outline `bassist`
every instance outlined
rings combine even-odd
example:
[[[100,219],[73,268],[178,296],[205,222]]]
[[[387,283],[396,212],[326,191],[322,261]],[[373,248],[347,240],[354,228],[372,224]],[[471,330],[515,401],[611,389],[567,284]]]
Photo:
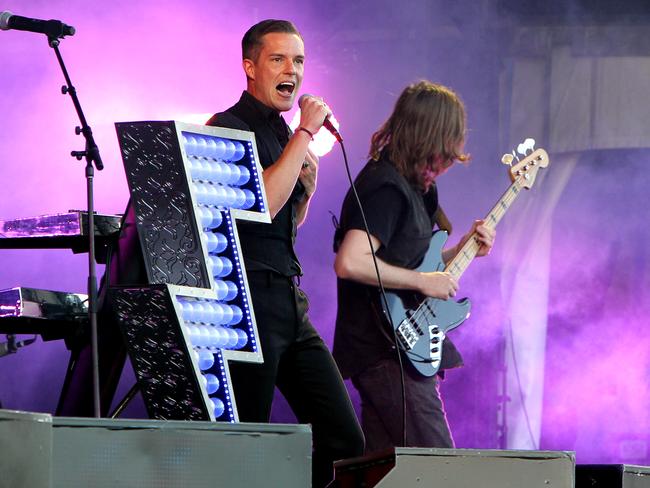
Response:
[[[434,222],[440,222],[435,180],[457,161],[465,161],[469,158],[463,151],[465,132],[465,110],[460,98],[448,88],[424,80],[408,86],[401,94],[390,117],[372,137],[369,161],[357,177],[355,183],[367,220],[371,242],[377,257],[377,265],[385,288],[448,300],[456,295],[459,283],[447,272],[416,272],[429,246]],[[335,239],[338,308],[334,344],[334,356],[344,377],[351,378],[361,397],[363,426],[367,452],[403,445],[400,370],[390,325],[382,312],[376,272],[362,218],[354,194],[350,190],[345,198]],[[403,361],[404,369],[406,416],[406,445],[417,447],[454,447],[438,389],[438,375],[428,377],[420,375],[407,361]],[[475,238],[481,244],[477,255],[486,255],[493,245],[495,232],[477,220],[456,246],[442,250],[442,260],[447,263],[469,238]],[[450,340],[445,337],[441,370],[461,366],[462,359]]]

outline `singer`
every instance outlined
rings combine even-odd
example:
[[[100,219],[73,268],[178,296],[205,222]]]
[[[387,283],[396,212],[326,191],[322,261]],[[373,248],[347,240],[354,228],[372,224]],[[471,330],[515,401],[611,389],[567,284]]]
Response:
[[[465,130],[465,113],[463,104],[455,93],[443,86],[422,81],[406,87],[397,101],[393,113],[371,139],[370,160],[358,175],[355,185],[365,213],[383,284],[386,289],[415,290],[423,295],[447,300],[455,296],[459,284],[448,272],[422,272],[413,270],[422,262],[430,243],[434,224],[451,229],[439,206],[435,180],[458,160],[465,161],[469,157],[463,153]],[[377,277],[360,211],[350,190],[345,197],[335,238],[338,306],[334,344],[334,356],[344,376],[351,378],[361,397],[362,422],[367,452],[402,445],[402,398],[399,364],[391,327],[382,312]],[[407,447],[453,447],[453,442],[438,389],[438,378],[421,376],[409,362],[404,360]],[[481,245],[478,255],[487,255],[494,242],[494,232],[478,220],[457,245],[442,252],[444,262],[452,258],[475,230]],[[462,359],[452,343],[445,337],[441,370],[461,366]]]
[[[238,228],[264,359],[264,364],[231,363],[230,370],[240,418],[243,422],[268,422],[275,385],[282,392],[300,422],[312,424],[314,449],[313,466],[313,487],[323,487],[331,480],[334,460],[360,455],[363,450],[363,436],[344,384],[330,353],[309,319],[307,296],[298,288],[302,271],[293,246],[297,228],[304,220],[317,183],[318,159],[308,148],[308,144],[330,113],[322,99],[310,96],[301,99],[301,116],[299,128],[292,134],[281,113],[291,109],[302,82],[305,58],[303,40],[293,23],[282,20],[265,20],[249,28],[242,40],[243,67],[247,85],[239,101],[226,111],[213,116],[206,124],[254,132],[272,219],[272,224],[239,222]]]

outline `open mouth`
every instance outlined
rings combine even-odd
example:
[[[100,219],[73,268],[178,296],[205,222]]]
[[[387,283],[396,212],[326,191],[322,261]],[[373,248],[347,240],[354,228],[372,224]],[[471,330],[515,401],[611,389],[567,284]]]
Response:
[[[276,86],[276,88],[282,95],[287,96],[291,96],[295,88],[295,83],[293,82],[282,82]]]

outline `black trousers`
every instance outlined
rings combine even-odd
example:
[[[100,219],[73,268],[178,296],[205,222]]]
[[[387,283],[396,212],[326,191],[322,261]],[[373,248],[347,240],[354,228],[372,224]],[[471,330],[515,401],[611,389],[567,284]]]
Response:
[[[307,297],[290,278],[268,271],[248,271],[248,279],[264,360],[264,364],[231,363],[230,368],[232,383],[240,420],[246,422],[269,422],[275,385],[282,392],[300,422],[312,424],[314,453],[313,458],[313,486],[317,488],[327,485],[333,476],[332,461],[361,455],[363,451],[363,435],[342,379],[329,350],[316,331],[307,316],[308,306]]]
[[[391,357],[380,360],[353,378],[353,383],[359,392],[361,399],[363,431],[365,435],[367,452],[403,445],[402,426],[402,400],[399,364],[396,358]],[[406,396],[406,426],[407,442],[405,447],[427,447],[450,448],[454,447],[453,441],[438,388],[438,376],[426,377],[421,375],[404,360],[404,376]]]

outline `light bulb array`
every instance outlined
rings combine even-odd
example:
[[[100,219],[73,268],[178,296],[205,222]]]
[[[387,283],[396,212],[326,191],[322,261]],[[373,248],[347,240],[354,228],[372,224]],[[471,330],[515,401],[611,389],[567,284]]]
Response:
[[[205,262],[207,269],[213,278],[214,299],[180,296],[175,297],[180,307],[183,330],[192,347],[201,372],[201,382],[213,404],[215,418],[219,418],[228,411],[229,394],[223,387],[225,376],[218,374],[224,365],[214,363],[221,350],[246,350],[255,351],[257,347],[249,302],[244,289],[244,281],[239,254],[236,248],[232,220],[227,208],[250,210],[256,206],[263,208],[263,198],[256,198],[261,192],[257,171],[250,171],[243,160],[247,153],[253,158],[252,144],[183,131],[182,140],[187,158],[187,175],[195,203],[195,212],[207,254]]]
[[[230,395],[228,361],[262,362],[262,356],[234,219],[265,223],[271,222],[266,205],[261,167],[258,161],[253,134],[247,131],[201,126],[176,122],[131,122],[116,124],[134,210],[134,220],[142,248],[150,288],[142,288],[144,304],[149,305],[145,296],[156,297],[156,286],[166,286],[174,309],[170,317],[167,306],[146,308],[125,304],[131,314],[141,320],[123,320],[121,326],[138,339],[131,345],[129,354],[142,355],[142,361],[135,367],[149,411],[153,418],[184,418],[229,421],[237,421],[236,405]],[[150,333],[142,334],[142,323],[152,328]],[[180,391],[187,397],[182,401],[176,401]],[[130,296],[126,289],[122,295]]]

